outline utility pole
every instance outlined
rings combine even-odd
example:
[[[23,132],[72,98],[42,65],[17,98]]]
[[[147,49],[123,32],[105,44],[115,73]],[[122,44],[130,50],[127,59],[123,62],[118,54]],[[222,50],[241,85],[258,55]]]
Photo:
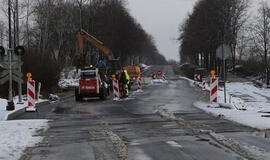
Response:
[[[80,12],[80,28],[81,30],[83,26],[82,25],[82,0],[80,0],[79,4]]]
[[[11,0],[8,0],[8,9],[9,23],[8,21],[9,25],[9,47],[8,52],[9,68],[9,93],[8,104],[6,108],[6,110],[14,110],[15,107],[14,106],[12,92],[12,41],[11,24]]]
[[[16,0],[15,11],[16,15],[15,13],[16,16],[14,17],[16,17],[14,22],[16,25],[15,24],[16,28],[16,36],[15,34],[14,39],[16,39],[16,45],[19,46],[20,46],[19,31],[19,13],[18,0]],[[22,83],[20,82],[18,82],[18,86],[19,102],[18,101],[19,104],[23,103],[22,100]],[[18,70],[21,74],[21,65],[19,65]],[[21,56],[19,56],[19,64],[21,61]]]

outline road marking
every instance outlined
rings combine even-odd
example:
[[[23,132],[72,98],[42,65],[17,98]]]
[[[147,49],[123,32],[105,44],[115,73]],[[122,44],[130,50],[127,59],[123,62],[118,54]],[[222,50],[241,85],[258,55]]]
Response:
[[[178,143],[174,141],[167,141],[166,143],[172,146],[172,147],[183,148],[183,146]]]

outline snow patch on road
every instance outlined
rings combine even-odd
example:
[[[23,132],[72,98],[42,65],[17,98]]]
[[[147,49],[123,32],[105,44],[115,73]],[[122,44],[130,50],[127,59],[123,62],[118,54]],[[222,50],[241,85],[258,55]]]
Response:
[[[177,119],[174,114],[173,112],[168,112],[168,110],[163,108],[160,106],[154,106],[154,111],[161,116],[174,121],[174,120],[178,120]]]
[[[111,131],[105,131],[105,132],[109,137],[110,139],[117,151],[119,159],[122,160],[126,160],[128,155],[128,151],[127,147],[125,143],[118,135]]]
[[[151,84],[157,85],[164,84],[168,84],[168,81],[167,80],[157,79],[153,79],[155,80],[151,80]]]
[[[28,147],[32,147],[36,145],[37,143],[41,142],[43,138],[35,135],[38,131],[42,129],[45,130],[49,127],[48,126],[47,124],[48,120],[16,120],[13,121],[0,121],[0,132],[1,130],[0,139],[0,159],[15,160],[19,159],[23,153],[24,150]]]
[[[179,148],[183,148],[183,146],[174,141],[167,141],[166,143],[172,146],[173,147]]]

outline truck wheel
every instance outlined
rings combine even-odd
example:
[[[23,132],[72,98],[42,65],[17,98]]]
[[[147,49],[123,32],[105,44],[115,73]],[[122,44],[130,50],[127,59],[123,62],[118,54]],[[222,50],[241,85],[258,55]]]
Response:
[[[75,92],[75,101],[81,101],[82,99],[83,98],[79,95],[78,90],[76,87]]]
[[[107,95],[106,94],[106,90],[105,92],[103,88],[100,93],[100,98],[101,100],[105,100]]]

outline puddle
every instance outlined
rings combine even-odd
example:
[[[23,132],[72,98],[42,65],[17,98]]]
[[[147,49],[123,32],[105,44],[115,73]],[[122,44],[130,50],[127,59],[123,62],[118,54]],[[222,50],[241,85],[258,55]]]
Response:
[[[86,112],[80,111],[76,113],[80,114],[89,115],[93,115],[93,112]]]

